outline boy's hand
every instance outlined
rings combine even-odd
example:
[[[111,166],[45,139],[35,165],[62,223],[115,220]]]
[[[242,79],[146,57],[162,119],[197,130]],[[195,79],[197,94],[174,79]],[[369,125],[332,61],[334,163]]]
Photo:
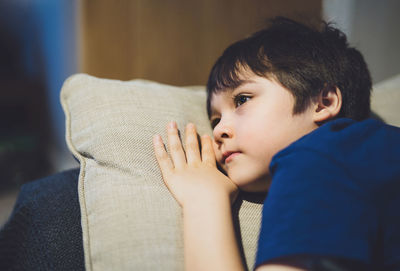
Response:
[[[211,137],[207,135],[201,136],[201,153],[200,153],[196,130],[194,124],[188,124],[186,128],[185,139],[185,146],[186,154],[182,147],[175,121],[168,124],[167,132],[168,136],[168,147],[170,151],[171,159],[167,154],[162,140],[159,135],[154,136],[153,143],[156,157],[166,185],[175,198],[182,207],[186,207],[191,204],[197,204],[206,200],[213,201],[213,199],[220,199],[226,197],[233,202],[238,194],[238,188],[231,180],[217,169],[215,155],[213,150]]]

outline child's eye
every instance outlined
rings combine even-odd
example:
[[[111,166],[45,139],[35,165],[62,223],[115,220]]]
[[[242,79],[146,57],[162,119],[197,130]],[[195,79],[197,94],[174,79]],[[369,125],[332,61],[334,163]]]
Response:
[[[252,98],[250,96],[242,95],[244,94],[240,94],[234,97],[234,101],[235,107],[239,107],[240,106]]]
[[[213,129],[217,126],[220,121],[220,118],[215,118],[211,120],[211,128]]]

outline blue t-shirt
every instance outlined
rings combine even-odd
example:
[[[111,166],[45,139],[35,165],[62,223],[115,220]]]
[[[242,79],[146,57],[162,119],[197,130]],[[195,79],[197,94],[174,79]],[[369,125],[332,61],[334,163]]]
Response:
[[[276,154],[271,161],[270,168],[272,183],[263,207],[262,222],[257,253],[256,266],[271,260],[298,255],[327,256],[355,260],[380,270],[400,269],[400,129],[372,119],[358,122],[348,119],[337,119],[326,124],[300,139]]]

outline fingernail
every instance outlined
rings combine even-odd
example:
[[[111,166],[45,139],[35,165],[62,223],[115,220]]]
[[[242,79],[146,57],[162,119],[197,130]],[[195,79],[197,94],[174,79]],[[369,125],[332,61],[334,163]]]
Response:
[[[168,128],[172,128],[172,129],[177,127],[176,122],[173,121],[168,123]]]
[[[195,127],[193,123],[188,123],[187,126],[188,129],[194,129]]]
[[[153,142],[158,144],[161,143],[162,140],[160,135],[154,135],[153,138]]]

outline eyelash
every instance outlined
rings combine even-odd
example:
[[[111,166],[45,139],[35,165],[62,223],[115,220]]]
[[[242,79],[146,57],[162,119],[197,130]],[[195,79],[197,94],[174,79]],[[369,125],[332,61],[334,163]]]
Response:
[[[251,97],[251,96],[246,95],[242,94],[238,94],[233,97],[234,104],[236,108],[239,107],[245,103],[252,98]],[[214,129],[218,124],[220,120],[220,118],[216,118],[212,120],[211,121],[211,128]],[[244,101],[240,101],[241,98],[245,98],[249,100]],[[242,102],[241,104],[237,104],[240,102]]]
[[[220,120],[220,118],[216,118],[212,120],[211,121],[211,128],[214,129],[218,124]]]
[[[242,105],[247,102],[247,101],[251,99],[251,97],[247,95],[241,94],[237,94],[239,95],[234,96],[233,100],[234,100],[235,107],[238,107]],[[244,101],[240,101],[241,98],[245,98],[247,99],[248,97],[248,100]],[[240,104],[238,103],[243,102]]]

